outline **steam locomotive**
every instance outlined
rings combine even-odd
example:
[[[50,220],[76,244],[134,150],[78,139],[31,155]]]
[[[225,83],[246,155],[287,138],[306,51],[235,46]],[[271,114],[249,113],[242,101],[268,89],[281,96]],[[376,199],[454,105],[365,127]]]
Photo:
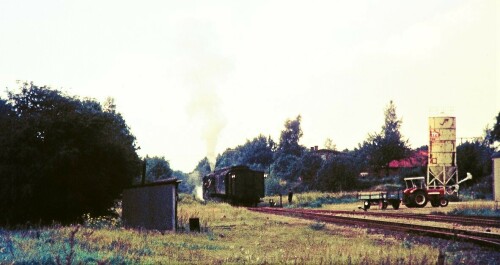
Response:
[[[217,170],[203,177],[203,198],[206,200],[212,200],[228,202],[233,205],[237,205],[256,206],[264,196],[265,190],[264,177],[264,172],[251,170],[247,166],[243,166],[233,166]]]

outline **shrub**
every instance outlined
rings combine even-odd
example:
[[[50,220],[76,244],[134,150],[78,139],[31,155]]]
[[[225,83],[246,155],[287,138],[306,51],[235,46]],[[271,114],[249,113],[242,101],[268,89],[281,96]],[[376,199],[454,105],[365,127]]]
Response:
[[[0,108],[0,126],[0,135],[0,225],[26,224],[27,222],[49,224],[56,221],[66,224],[79,221],[83,214],[89,213],[93,216],[107,215],[124,188],[130,185],[139,171],[139,159],[136,153],[135,138],[130,132],[128,127],[120,114],[115,112],[112,101],[106,107],[93,100],[68,96],[59,91],[33,85],[24,84],[19,93],[9,93],[8,104]]]

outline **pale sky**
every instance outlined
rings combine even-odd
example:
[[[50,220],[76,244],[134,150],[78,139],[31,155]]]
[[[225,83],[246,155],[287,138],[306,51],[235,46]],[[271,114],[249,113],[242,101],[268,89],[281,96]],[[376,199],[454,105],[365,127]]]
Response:
[[[211,153],[217,154],[262,134],[278,141],[286,119],[293,119],[300,113],[304,135],[300,143],[306,146],[323,146],[327,138],[331,138],[340,150],[354,148],[367,137],[368,133],[379,132],[384,121],[383,111],[391,99],[396,104],[398,116],[403,118],[401,132],[414,148],[428,143],[428,116],[436,109],[450,109],[457,120],[457,138],[483,136],[484,127],[492,124],[500,110],[499,55],[500,1],[437,1],[331,1],[188,1],[137,1],[1,0],[0,8],[0,96],[5,97],[4,88],[17,89],[16,80],[24,80],[65,90],[70,94],[94,98],[102,102],[109,96],[115,98],[118,111],[122,113],[141,147],[139,155],[164,156],[174,169],[190,172],[202,158]]]

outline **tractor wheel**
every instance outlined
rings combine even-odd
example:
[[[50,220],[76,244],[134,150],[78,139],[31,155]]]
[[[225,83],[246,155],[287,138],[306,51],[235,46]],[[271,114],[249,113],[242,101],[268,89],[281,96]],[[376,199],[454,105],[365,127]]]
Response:
[[[400,202],[398,201],[394,201],[396,202],[392,202],[392,205],[393,209],[398,210],[400,206]]]
[[[434,207],[439,207],[440,205],[440,201],[438,200],[432,200],[430,201],[433,208]]]
[[[422,191],[417,191],[413,196],[413,202],[416,207],[421,208],[425,207],[428,201],[428,200],[424,192]]]
[[[444,198],[440,198],[439,203],[439,204],[441,207],[445,207],[447,206],[449,202],[448,199],[447,199],[443,197]]]
[[[363,209],[366,211],[367,210],[370,208],[370,202],[368,201],[364,201]]]

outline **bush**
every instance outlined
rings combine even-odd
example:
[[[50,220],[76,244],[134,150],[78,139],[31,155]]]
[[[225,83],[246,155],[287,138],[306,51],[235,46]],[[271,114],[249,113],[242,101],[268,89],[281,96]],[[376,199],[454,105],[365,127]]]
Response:
[[[357,180],[358,174],[357,168],[353,160],[347,157],[340,157],[335,157],[327,161],[323,164],[321,169],[318,171],[313,188],[322,191],[330,191],[334,192],[339,191],[354,190],[358,188]]]
[[[133,178],[138,175],[140,161],[136,153],[135,138],[130,132],[128,127],[120,114],[116,113],[112,101],[104,107],[98,102],[88,99],[83,100],[66,95],[59,91],[33,85],[24,84],[19,93],[9,93],[9,101],[0,101],[0,126],[0,135],[0,224],[23,224],[27,222],[49,224],[55,221],[65,224],[81,221],[81,216],[88,213],[92,216],[102,216],[108,214],[124,188],[131,185]]]

